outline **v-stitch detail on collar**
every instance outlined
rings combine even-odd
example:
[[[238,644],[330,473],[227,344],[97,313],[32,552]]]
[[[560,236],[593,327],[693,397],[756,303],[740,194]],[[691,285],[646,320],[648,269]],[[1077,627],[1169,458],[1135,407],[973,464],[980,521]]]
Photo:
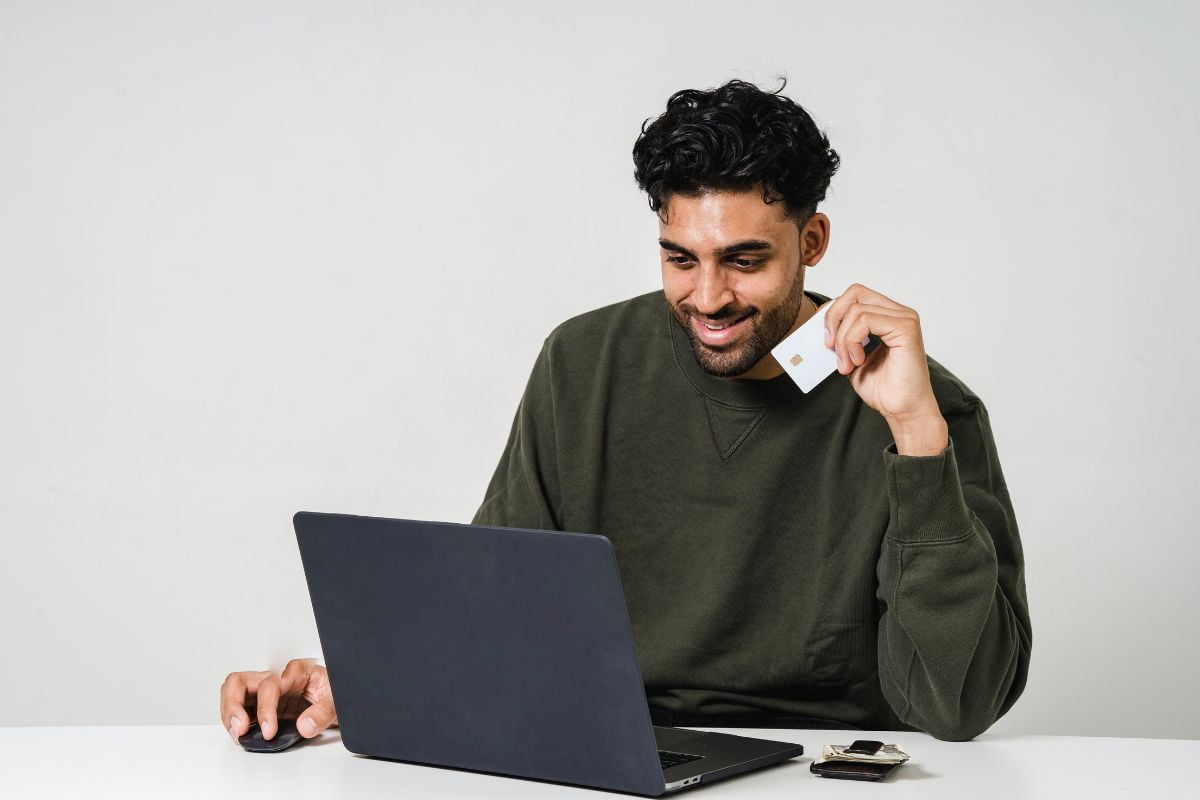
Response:
[[[769,408],[734,409],[706,397],[702,397],[711,434],[719,456],[723,463],[727,463],[734,453],[749,436],[766,414]]]

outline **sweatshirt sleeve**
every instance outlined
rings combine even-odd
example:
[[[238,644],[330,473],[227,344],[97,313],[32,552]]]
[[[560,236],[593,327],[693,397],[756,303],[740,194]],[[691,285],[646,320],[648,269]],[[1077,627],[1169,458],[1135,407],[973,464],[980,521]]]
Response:
[[[554,406],[550,346],[547,340],[538,356],[515,415],[509,437],[482,503],[472,520],[472,524],[547,530],[560,530],[560,495],[556,456]]]
[[[940,454],[932,456],[898,456],[893,442],[884,451],[890,514],[878,565],[878,598],[882,612],[878,633],[879,674],[884,695],[901,720],[944,740],[968,740],[983,732],[1010,708],[1024,690],[1030,657],[1031,631],[1024,579],[1023,555],[1018,530],[984,405],[976,399],[946,414],[950,445]]]

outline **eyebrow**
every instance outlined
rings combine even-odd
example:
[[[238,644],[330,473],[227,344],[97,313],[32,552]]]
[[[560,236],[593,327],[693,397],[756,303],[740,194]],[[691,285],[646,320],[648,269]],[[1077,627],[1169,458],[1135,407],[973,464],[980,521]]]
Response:
[[[718,258],[741,252],[768,250],[773,249],[774,245],[769,241],[757,239],[748,239],[717,249],[714,253]],[[659,239],[659,245],[665,250],[677,252],[693,257],[696,255],[684,247],[665,239]]]

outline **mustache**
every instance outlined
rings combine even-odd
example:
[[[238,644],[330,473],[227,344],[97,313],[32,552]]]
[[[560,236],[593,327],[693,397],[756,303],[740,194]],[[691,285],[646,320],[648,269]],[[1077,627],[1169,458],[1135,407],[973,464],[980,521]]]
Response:
[[[686,303],[681,303],[676,307],[677,313],[684,317],[695,317],[719,323],[728,320],[736,320],[758,314],[758,309],[752,306],[743,307],[725,306],[713,314],[702,314],[693,305]]]

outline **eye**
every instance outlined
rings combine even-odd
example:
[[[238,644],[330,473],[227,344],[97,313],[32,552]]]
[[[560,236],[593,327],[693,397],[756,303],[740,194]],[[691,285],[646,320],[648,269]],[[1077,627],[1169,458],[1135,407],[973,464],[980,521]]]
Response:
[[[673,255],[666,258],[666,262],[673,263],[678,265],[682,265],[688,263],[689,257],[681,255]]]
[[[753,268],[761,265],[762,260],[760,259],[737,258],[732,261],[735,265],[741,268]]]

